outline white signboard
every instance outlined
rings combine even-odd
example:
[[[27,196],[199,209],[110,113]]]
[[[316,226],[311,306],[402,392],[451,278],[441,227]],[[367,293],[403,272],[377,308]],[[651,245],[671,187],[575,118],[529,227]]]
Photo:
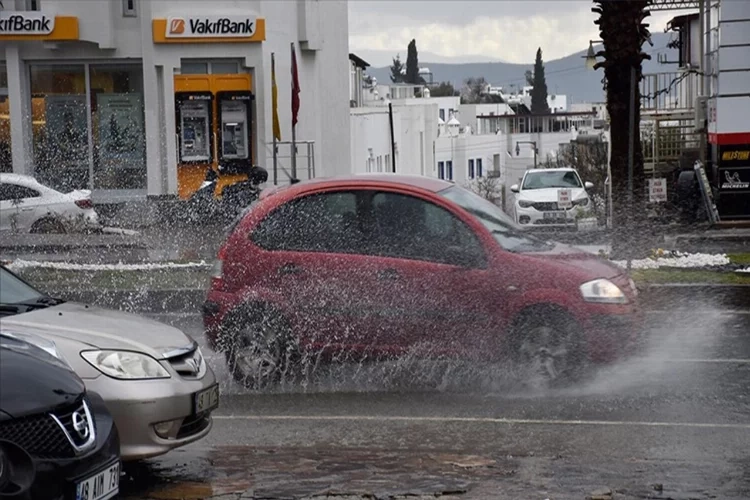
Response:
[[[213,16],[179,17],[175,16],[167,18],[165,38],[225,38],[252,37],[256,31],[256,16]]]
[[[558,208],[563,209],[567,209],[572,207],[572,193],[571,189],[559,189],[558,192],[558,201],[557,199]]]
[[[54,31],[55,23],[55,18],[36,11],[5,11],[0,8],[0,36],[5,35],[49,35]]]
[[[667,183],[665,178],[660,178],[656,179],[649,179],[649,203],[667,202]]]

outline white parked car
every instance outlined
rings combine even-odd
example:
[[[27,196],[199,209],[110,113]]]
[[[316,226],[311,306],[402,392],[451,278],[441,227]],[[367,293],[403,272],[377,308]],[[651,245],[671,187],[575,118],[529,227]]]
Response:
[[[25,175],[8,173],[0,173],[0,231],[37,232],[46,232],[61,233],[81,229],[92,228],[98,226],[98,217],[90,198],[91,192],[87,190],[76,190],[69,193],[62,193],[40,183],[33,177]]]
[[[520,186],[516,184],[510,187],[515,196],[515,221],[522,226],[549,227],[575,227],[576,216],[579,211],[590,209],[591,202],[586,190],[595,187],[589,182],[583,183],[575,168],[554,168],[550,169],[535,169],[526,171]],[[570,190],[571,207],[561,208],[558,203],[561,188]]]

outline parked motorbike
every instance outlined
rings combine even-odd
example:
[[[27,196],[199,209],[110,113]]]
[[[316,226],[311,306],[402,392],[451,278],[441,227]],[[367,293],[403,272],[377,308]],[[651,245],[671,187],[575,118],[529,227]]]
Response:
[[[230,168],[220,164],[218,168],[218,174],[214,169],[208,168],[204,181],[188,200],[188,217],[192,222],[215,220],[231,220],[258,197],[260,192],[259,185],[265,183],[268,178],[268,172],[260,166],[253,166],[243,169],[247,174],[247,179],[224,187],[220,198],[214,197],[216,187],[221,174],[231,174],[238,173],[236,168]]]

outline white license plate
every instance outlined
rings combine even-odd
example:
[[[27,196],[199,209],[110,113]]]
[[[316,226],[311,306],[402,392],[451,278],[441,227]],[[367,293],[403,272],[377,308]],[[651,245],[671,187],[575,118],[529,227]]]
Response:
[[[112,498],[119,493],[120,467],[120,463],[118,461],[97,474],[76,484],[76,500],[103,500]]]
[[[198,414],[212,410],[218,407],[219,403],[219,386],[216,384],[209,388],[199,392],[194,395],[194,401],[195,413]]]
[[[564,219],[566,216],[565,212],[544,212],[543,217],[545,219]]]

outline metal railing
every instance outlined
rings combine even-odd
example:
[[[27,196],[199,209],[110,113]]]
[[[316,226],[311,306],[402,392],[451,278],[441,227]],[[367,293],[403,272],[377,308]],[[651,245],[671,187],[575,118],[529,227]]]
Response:
[[[696,98],[700,89],[700,74],[686,71],[667,72],[648,74],[644,74],[640,83],[641,101],[641,111],[647,114],[657,112],[691,111],[694,107]]]
[[[292,174],[292,163],[293,153],[296,158],[296,178],[300,180],[307,180],[315,178],[314,141],[296,141],[296,151],[293,152],[292,141],[276,141],[275,163],[270,166],[269,170],[271,174],[269,181],[275,185],[282,184],[286,184]],[[273,142],[269,146],[270,151],[273,155]]]
[[[653,121],[642,122],[641,137],[645,171],[649,174],[669,165],[673,165],[678,162],[684,151],[689,150],[694,150],[700,147],[702,136],[700,132],[695,132],[693,121],[671,121],[651,120]]]

